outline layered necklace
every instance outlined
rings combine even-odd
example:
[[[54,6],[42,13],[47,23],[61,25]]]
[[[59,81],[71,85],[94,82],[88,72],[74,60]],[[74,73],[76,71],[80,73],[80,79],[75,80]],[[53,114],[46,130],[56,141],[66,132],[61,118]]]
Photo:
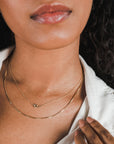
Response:
[[[20,86],[19,88],[15,77],[12,71],[11,65],[8,61],[8,60],[7,58],[6,69],[4,73],[3,80],[3,86],[5,93],[5,94],[10,105],[19,113],[27,117],[34,119],[45,119],[54,117],[63,112],[64,112],[64,111],[73,101],[75,97],[79,94],[83,80],[82,76],[77,84],[76,82],[76,84],[68,93],[63,96],[59,98],[57,98],[42,104],[38,104],[34,102],[33,104],[30,100],[30,98],[29,100],[27,96],[25,96],[25,95],[20,88]],[[64,106],[59,110],[55,113],[48,116],[38,117],[40,116],[33,116],[25,113],[18,108],[16,106],[11,100],[9,96],[8,95],[7,89],[6,86],[6,79],[8,75],[9,73],[10,75],[13,80],[18,91],[22,96],[23,97],[26,99],[33,108],[37,108],[37,109],[45,105],[53,102],[56,101],[60,100],[65,97],[71,92],[75,89],[75,91],[71,98],[70,99],[65,106]],[[9,66],[9,71],[8,69]]]

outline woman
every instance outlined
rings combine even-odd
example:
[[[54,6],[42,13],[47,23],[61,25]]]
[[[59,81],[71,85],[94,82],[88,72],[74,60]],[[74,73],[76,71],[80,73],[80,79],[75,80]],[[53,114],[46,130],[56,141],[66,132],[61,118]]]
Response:
[[[114,112],[113,106],[114,102],[113,96],[114,94],[114,90],[108,86],[99,78],[95,74],[93,70],[89,67],[81,56],[79,56],[79,50],[80,36],[86,24],[90,14],[93,2],[92,0],[81,0],[59,1],[45,0],[47,1],[33,0],[30,1],[20,0],[13,1],[9,0],[0,0],[0,9],[3,16],[10,29],[14,32],[15,40],[15,46],[5,50],[0,53],[1,63],[1,69],[0,82],[1,90],[0,95],[1,99],[0,104],[1,109],[0,134],[0,143],[15,144],[24,144],[28,143],[39,144],[52,144],[56,143],[61,144],[70,144],[74,143],[78,144],[87,142],[99,144],[104,143],[114,144],[114,124],[113,120],[114,116],[113,112]]]

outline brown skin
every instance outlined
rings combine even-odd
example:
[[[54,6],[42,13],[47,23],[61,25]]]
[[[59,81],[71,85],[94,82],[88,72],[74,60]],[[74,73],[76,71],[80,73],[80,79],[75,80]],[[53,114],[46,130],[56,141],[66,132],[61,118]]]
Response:
[[[84,138],[84,136],[87,140],[89,144],[114,144],[114,138],[101,124],[97,121],[89,117],[88,117],[86,121],[82,120],[79,121],[79,125],[81,130],[77,130],[75,134],[75,143],[78,144],[86,144]]]
[[[74,11],[69,18],[62,22],[57,24],[51,25],[42,25],[37,23],[30,19],[30,15],[37,9],[37,7],[43,3],[47,3],[54,2],[53,0],[48,1],[46,0],[4,0],[0,0],[0,9],[4,18],[8,25],[15,35],[16,45],[16,49],[12,57],[11,61],[12,69],[14,73],[20,87],[30,99],[32,101],[36,101],[39,103],[44,103],[49,100],[62,96],[74,87],[78,82],[82,76],[82,69],[79,58],[79,45],[80,35],[86,24],[89,17],[92,5],[92,0],[82,0],[80,1],[76,0],[64,1],[57,0],[70,8]],[[54,144],[67,134],[76,115],[84,99],[84,94],[81,93],[84,91],[84,85],[81,85],[81,90],[79,94],[64,112],[51,119],[39,120],[34,120],[25,117],[15,111],[9,104],[5,96],[3,88],[1,89],[0,96],[2,100],[0,104],[0,109],[2,109],[0,116],[0,143],[17,144],[39,144]],[[26,100],[22,98],[22,97],[17,90],[9,75],[7,78],[7,85],[8,93],[14,102],[20,109],[26,113],[29,112],[29,114],[36,116],[37,112],[33,110]],[[58,102],[55,102],[47,106],[47,105],[39,110],[39,116],[49,115],[56,112],[70,99],[74,92],[74,89],[68,96],[68,97]],[[2,85],[2,78],[0,79],[0,85]],[[4,63],[4,69],[6,68]]]
[[[59,0],[57,1],[71,8],[73,12],[68,19],[60,23],[52,25],[45,25],[39,24],[34,21],[30,19],[30,15],[36,10],[38,6],[44,3],[50,3],[55,1],[32,0],[0,0],[0,9],[3,16],[6,22],[15,35],[16,47],[11,60],[12,69],[18,82],[18,84],[29,98],[32,101],[36,101],[39,103],[43,103],[54,98],[61,97],[66,93],[79,81],[82,76],[82,69],[79,58],[79,47],[80,35],[84,28],[86,24],[89,17],[92,5],[92,0],[80,0],[61,1]],[[81,90],[79,94],[70,106],[62,113],[56,117],[52,119],[40,120],[33,120],[25,117],[16,112],[9,104],[5,96],[4,90],[1,86],[1,90],[0,97],[2,100],[0,106],[2,110],[0,114],[1,115],[0,128],[0,143],[17,144],[26,144],[33,143],[52,144],[56,142],[64,136],[68,131],[84,99],[85,92],[83,83],[81,86]],[[37,114],[30,106],[19,94],[10,76],[8,74],[7,81],[7,87],[9,96],[14,100],[15,104],[23,111],[35,115]],[[49,115],[58,111],[58,108],[62,107],[65,104],[66,100],[69,100],[74,92],[73,90],[67,98],[61,100],[58,107],[58,102],[48,105],[48,112],[47,110],[47,106],[39,110],[39,115]],[[6,67],[4,63],[1,73],[0,78],[0,85],[2,86],[2,77],[3,72]],[[17,96],[15,99],[15,95]]]
[[[82,0],[80,1],[76,0],[68,1],[63,1],[57,0],[67,6],[73,10],[73,12],[69,18],[62,22],[57,24],[51,25],[45,25],[39,24],[34,21],[30,19],[30,15],[43,3],[55,2],[52,0],[45,1],[41,0],[13,0],[14,1],[8,0],[0,0],[0,7],[2,14],[4,18],[11,30],[15,33],[16,45],[16,50],[14,54],[11,62],[13,71],[15,72],[16,77],[23,85],[27,85],[28,89],[31,93],[39,88],[40,89],[44,89],[45,93],[51,92],[55,91],[56,88],[58,92],[64,92],[65,94],[66,89],[70,90],[73,86],[79,80],[82,75],[82,71],[79,59],[79,44],[80,34],[84,28],[87,22],[91,10],[92,4],[92,0],[88,0],[86,1]]]

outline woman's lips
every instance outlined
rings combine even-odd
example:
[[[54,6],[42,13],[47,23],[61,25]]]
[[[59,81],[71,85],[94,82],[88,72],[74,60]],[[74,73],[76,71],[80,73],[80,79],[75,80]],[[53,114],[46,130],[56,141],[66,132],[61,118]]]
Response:
[[[31,19],[32,19],[40,23],[45,24],[53,24],[61,21],[65,19],[69,16],[72,11],[72,10],[65,6],[58,4],[60,5],[44,5],[39,8],[36,12],[31,15]]]

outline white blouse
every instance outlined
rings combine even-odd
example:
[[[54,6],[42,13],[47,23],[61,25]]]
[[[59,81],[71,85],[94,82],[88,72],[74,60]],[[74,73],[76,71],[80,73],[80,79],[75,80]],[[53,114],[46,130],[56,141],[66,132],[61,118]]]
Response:
[[[58,142],[57,144],[75,144],[74,139],[74,133],[78,128],[78,120],[81,119],[86,119],[87,116],[89,116],[99,121],[114,137],[114,89],[110,88],[105,82],[98,77],[96,75],[93,69],[89,66],[87,64],[84,59],[80,55],[80,61],[83,67],[84,71],[85,81],[86,97],[82,105],[78,114],[74,120],[70,129],[67,135]],[[0,51],[0,69],[1,71],[2,63],[6,58],[7,58],[11,51],[12,51],[13,47]]]

